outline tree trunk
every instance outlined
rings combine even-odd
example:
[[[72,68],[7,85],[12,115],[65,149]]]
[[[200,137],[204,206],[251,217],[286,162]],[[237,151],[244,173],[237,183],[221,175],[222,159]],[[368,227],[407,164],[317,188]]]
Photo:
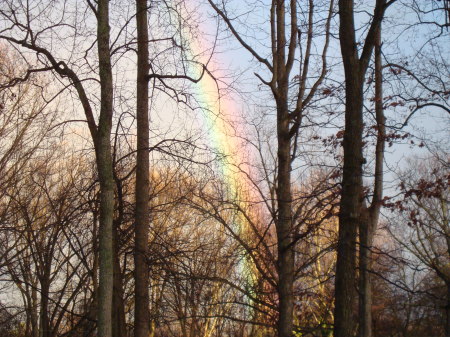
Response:
[[[149,274],[147,262],[149,214],[149,117],[148,79],[147,77],[149,69],[147,9],[147,0],[136,0],[136,7],[137,33],[138,50],[137,55],[137,108],[136,112],[137,122],[137,145],[136,178],[135,196],[136,200],[135,217],[135,236],[134,259],[135,269],[134,273],[135,281],[135,324],[134,337],[148,337],[150,333],[149,292]]]
[[[361,99],[362,91],[354,79],[350,79],[351,85],[347,85],[346,90],[346,118],[344,140],[344,164],[342,184],[342,192],[339,217],[339,233],[337,253],[335,296],[335,337],[348,337],[353,335],[354,307],[356,295],[356,286],[355,282],[356,276],[355,264],[356,258],[356,241],[359,215],[361,207],[362,185],[362,116],[360,112],[362,109],[362,101]]]
[[[286,132],[280,131],[278,138],[279,142],[278,155],[279,164],[277,196],[278,202],[277,236],[278,240],[278,271],[279,279],[278,283],[279,303],[279,309],[278,332],[279,337],[291,337],[293,332],[293,307],[294,297],[293,292],[294,270],[294,256],[292,232],[292,228],[290,178],[290,141],[284,137]]]
[[[363,90],[366,71],[375,43],[376,34],[383,17],[386,6],[386,0],[377,0],[371,25],[368,31],[360,58],[358,54],[355,33],[353,1],[345,0],[339,0],[339,7],[340,25],[339,36],[345,73],[345,91],[346,95],[345,112],[345,125],[343,145],[344,151],[344,160],[339,219],[339,229],[335,284],[335,315],[334,331],[335,337],[348,337],[353,335],[354,327],[356,296],[356,241],[362,207],[363,193],[362,166],[364,162],[362,137],[363,129]]]
[[[356,296],[356,286],[355,282],[356,276],[355,264],[356,260],[356,241],[362,197],[362,166],[363,162],[362,149],[362,133],[363,129],[362,110],[362,84],[360,80],[359,67],[358,63],[354,62],[354,55],[347,55],[353,50],[347,50],[342,46],[342,54],[345,61],[346,96],[345,127],[343,144],[344,152],[344,161],[339,220],[339,234],[337,252],[335,296],[335,337],[348,337],[353,335],[354,325],[354,308]],[[345,33],[341,30],[341,41]]]
[[[109,15],[109,0],[98,0],[98,5],[97,16],[98,20],[97,33],[97,41],[99,61],[99,69],[101,92],[101,96],[100,117],[96,134],[94,140],[97,167],[100,187],[99,244],[99,278],[98,337],[112,337],[112,331],[113,266],[114,265],[113,252],[113,225],[114,203],[114,185],[110,139],[113,109],[113,93],[112,70],[109,43],[110,38]]]
[[[49,283],[48,276],[44,275],[40,281],[41,291],[40,317],[40,321],[39,336],[42,337],[50,337],[51,335],[50,324],[48,315],[49,313],[48,305],[49,301],[49,288],[50,284]]]
[[[277,263],[279,280],[278,281],[279,309],[278,332],[278,337],[291,337],[293,332],[293,318],[294,296],[293,292],[294,274],[294,250],[292,232],[292,205],[290,177],[291,173],[290,152],[289,122],[287,109],[278,108],[278,124],[277,128],[278,138],[278,166],[277,191],[278,215],[276,224],[278,247],[278,259]]]
[[[112,225],[114,206],[114,185],[112,177],[112,163],[110,150],[109,133],[108,134],[108,139],[100,138],[98,142],[102,145],[98,147],[97,163],[99,172],[100,189],[101,191],[99,227],[99,267],[100,271],[99,276],[98,316],[98,331],[99,337],[112,337],[112,310],[114,261],[113,256],[113,244]],[[99,134],[101,129],[99,124]]]
[[[360,240],[359,265],[359,337],[372,337],[372,294],[370,270],[372,265],[371,260],[372,257],[371,248],[373,244],[373,236],[375,231],[376,225],[368,214],[367,216],[362,216],[359,235]],[[368,213],[367,209],[364,213]]]
[[[277,192],[278,215],[276,223],[278,254],[277,266],[278,274],[279,317],[277,323],[278,337],[291,337],[293,333],[293,319],[294,297],[293,291],[294,275],[294,253],[292,223],[291,169],[291,138],[289,133],[290,121],[288,106],[288,70],[286,66],[285,0],[277,0],[276,5],[276,50],[273,56],[274,60],[274,75],[277,85],[276,95],[275,96],[277,108],[277,139],[278,143],[277,154],[278,161]]]

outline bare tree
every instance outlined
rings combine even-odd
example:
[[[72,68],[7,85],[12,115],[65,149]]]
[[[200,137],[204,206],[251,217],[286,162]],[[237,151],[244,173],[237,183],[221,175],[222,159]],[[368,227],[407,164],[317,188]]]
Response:
[[[100,86],[100,104],[98,125],[95,120],[93,108],[82,81],[68,63],[58,58],[51,45],[45,46],[45,39],[41,39],[39,35],[49,29],[54,32],[56,28],[64,25],[64,18],[67,13],[59,13],[63,19],[59,20],[55,25],[48,21],[46,27],[34,27],[34,23],[29,21],[30,16],[36,15],[41,21],[46,14],[52,17],[58,11],[64,8],[63,4],[55,4],[46,8],[43,4],[37,8],[28,4],[17,4],[13,2],[3,2],[0,12],[2,19],[2,27],[0,31],[0,39],[27,50],[35,52],[41,65],[28,69],[25,76],[20,81],[25,79],[32,73],[47,71],[52,71],[63,79],[68,79],[69,83],[74,87],[84,111],[95,149],[100,185],[100,241],[99,248],[100,254],[99,263],[100,267],[98,332],[100,337],[110,337],[112,323],[111,319],[113,276],[113,230],[114,192],[110,138],[113,112],[113,85],[110,46],[109,1],[100,0],[96,7],[88,0],[88,7],[94,14],[97,21],[97,32],[98,70]]]
[[[440,301],[446,318],[444,326],[445,334],[449,336],[450,329],[449,318],[450,278],[448,264],[448,259],[450,255],[450,243],[448,179],[448,154],[439,154],[441,155],[428,157],[426,166],[423,161],[411,160],[408,169],[401,174],[400,179],[401,198],[395,202],[389,203],[390,207],[401,215],[400,221],[403,226],[407,223],[407,228],[400,230],[393,222],[391,231],[399,244],[416,258],[416,266],[412,269],[419,269],[423,266],[432,272],[441,282],[441,288],[445,288],[445,300]],[[447,161],[440,162],[438,158],[447,156]]]
[[[294,248],[296,240],[293,221],[291,177],[292,163],[296,156],[296,146],[303,119],[310,104],[318,89],[324,80],[328,69],[326,60],[329,40],[330,22],[332,15],[333,1],[330,2],[324,25],[324,42],[316,64],[319,75],[312,79],[310,63],[313,57],[311,48],[314,39],[315,19],[314,14],[316,9],[313,1],[309,1],[304,14],[308,13],[303,31],[300,30],[298,19],[299,9],[297,1],[273,0],[270,5],[270,20],[268,24],[270,59],[251,46],[253,42],[246,39],[244,34],[240,33],[237,27],[238,23],[230,16],[226,8],[211,0],[207,0],[225,24],[228,30],[247,52],[262,65],[267,72],[270,79],[266,80],[260,75],[256,75],[259,80],[270,89],[276,110],[277,155],[276,194],[276,215],[274,219],[277,239],[277,278],[278,307],[279,313],[277,327],[279,337],[292,336],[293,330],[294,292],[293,288],[295,275],[295,257]],[[298,74],[294,69],[294,65],[298,65],[300,70]],[[300,50],[301,59],[297,60],[297,54]],[[305,33],[305,40],[302,39],[302,33]]]
[[[354,14],[354,2],[341,0],[339,4],[340,25],[339,38],[345,73],[345,127],[343,140],[344,156],[341,198],[339,220],[339,238],[338,242],[335,287],[335,327],[334,332],[336,337],[352,336],[353,332],[355,288],[356,270],[356,242],[359,224],[361,220],[361,215],[363,196],[363,172],[362,167],[364,163],[363,152],[363,107],[364,95],[363,90],[367,70],[376,41],[377,35],[387,7],[396,1],[376,0],[373,17],[362,48],[361,55],[359,53],[356,37]],[[359,231],[363,232],[369,229],[361,226]]]
[[[77,189],[85,176],[80,172],[84,167],[76,158],[65,156],[58,150],[49,154],[37,153],[24,167],[20,182],[8,189],[10,218],[3,225],[9,242],[6,248],[7,254],[6,274],[21,293],[27,318],[26,325],[26,333],[33,336],[55,336],[71,329],[68,313],[81,314],[76,307],[81,298],[81,290],[86,286],[89,279],[87,260],[80,251],[79,242],[83,241],[83,230],[88,230],[84,207],[79,204]],[[67,159],[64,164],[62,158]],[[74,228],[80,226],[79,230]]]

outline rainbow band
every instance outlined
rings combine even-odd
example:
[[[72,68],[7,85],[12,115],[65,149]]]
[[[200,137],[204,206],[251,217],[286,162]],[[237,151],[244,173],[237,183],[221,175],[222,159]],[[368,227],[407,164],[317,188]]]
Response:
[[[196,96],[201,106],[205,107],[202,111],[202,122],[208,132],[208,136],[215,150],[221,154],[220,165],[220,173],[224,182],[226,183],[228,196],[242,211],[236,211],[235,226],[235,234],[240,236],[246,242],[250,242],[249,238],[254,238],[255,234],[245,216],[249,217],[254,221],[258,220],[257,208],[251,205],[257,205],[258,196],[252,178],[254,177],[250,163],[251,157],[251,152],[242,137],[247,134],[244,129],[245,121],[238,113],[239,109],[229,97],[225,96],[221,97],[220,92],[226,92],[223,82],[214,80],[226,78],[215,62],[214,55],[205,55],[205,50],[213,50],[205,43],[201,44],[198,39],[190,39],[186,31],[182,31],[182,37],[188,45],[186,49],[188,59],[194,59],[200,64],[204,65],[208,64],[208,71],[204,72],[201,79],[196,87]],[[242,266],[242,273],[251,286],[256,282],[257,274],[256,268],[252,260],[243,248],[242,252],[245,257]],[[185,6],[190,10],[195,11],[189,8],[191,1],[184,1]],[[193,75],[198,77],[200,73],[197,68],[197,74]]]

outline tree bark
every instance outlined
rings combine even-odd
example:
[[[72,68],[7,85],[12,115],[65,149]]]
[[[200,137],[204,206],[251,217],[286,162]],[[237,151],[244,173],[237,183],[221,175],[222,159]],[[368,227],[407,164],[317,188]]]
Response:
[[[348,337],[353,335],[353,330],[355,290],[356,285],[355,282],[356,275],[355,266],[356,257],[355,246],[357,234],[358,223],[361,206],[362,184],[362,116],[358,112],[362,107],[362,102],[360,98],[362,91],[354,82],[346,87],[346,135],[344,135],[344,164],[339,221],[339,232],[337,254],[335,296],[335,337]]]
[[[148,242],[149,210],[149,114],[149,98],[148,81],[147,77],[149,70],[147,10],[147,0],[136,0],[136,7],[137,33],[137,61],[138,65],[137,70],[137,107],[136,111],[137,123],[137,147],[135,196],[136,200],[135,217],[135,236],[134,259],[135,269],[134,273],[135,281],[135,322],[134,337],[148,337],[150,333],[149,292],[149,275],[147,262]]]
[[[50,288],[49,278],[46,272],[40,280],[41,292],[40,315],[40,320],[39,337],[51,337],[51,331],[49,319],[48,315],[49,315],[48,311],[49,295],[49,286]]]
[[[343,144],[344,152],[344,161],[339,219],[339,233],[337,253],[335,297],[335,337],[348,337],[353,335],[353,330],[355,290],[355,283],[356,273],[355,268],[356,254],[355,249],[362,192],[362,166],[363,162],[362,151],[362,132],[363,128],[362,113],[362,84],[360,80],[358,57],[355,49],[347,49],[348,40],[353,38],[341,21],[353,20],[353,6],[352,1],[340,1],[339,6],[341,22],[340,31],[341,49],[344,62],[346,86],[345,123],[345,128]]]
[[[99,244],[99,278],[98,337],[110,337],[112,336],[113,270],[114,261],[113,256],[113,225],[114,203],[114,185],[110,137],[112,124],[113,106],[113,91],[112,70],[110,52],[109,0],[98,0],[97,19],[98,17],[97,34],[97,42],[99,61],[99,69],[101,92],[100,118],[94,140],[97,167],[100,187]]]
[[[291,337],[293,332],[293,305],[294,299],[293,292],[294,270],[294,257],[292,231],[292,221],[290,179],[290,140],[285,137],[286,132],[279,126],[278,142],[279,140],[278,157],[279,163],[277,195],[279,212],[277,222],[278,252],[278,271],[279,279],[278,283],[279,303],[279,310],[278,331],[279,337]]]

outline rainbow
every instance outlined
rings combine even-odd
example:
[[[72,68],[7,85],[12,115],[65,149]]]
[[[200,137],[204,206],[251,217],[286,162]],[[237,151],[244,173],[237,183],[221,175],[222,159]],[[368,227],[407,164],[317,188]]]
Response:
[[[239,207],[242,211],[235,214],[234,230],[236,235],[247,239],[255,237],[254,229],[250,225],[250,221],[257,224],[261,213],[259,200],[261,199],[254,183],[256,180],[252,165],[252,152],[243,137],[248,134],[243,117],[239,113],[239,108],[233,99],[228,95],[221,96],[221,92],[226,92],[226,84],[215,79],[225,79],[226,77],[212,53],[213,46],[208,46],[207,42],[200,43],[198,38],[190,38],[187,32],[182,32],[184,42],[188,44],[189,54],[189,59],[195,59],[199,65],[208,65],[208,71],[204,71],[201,79],[196,86],[196,97],[203,109],[201,114],[202,122],[208,133],[208,137],[215,150],[220,153],[220,174],[227,187],[228,198],[232,199],[234,204]],[[257,273],[254,262],[243,249],[244,258],[241,272],[247,278],[247,282],[254,283]],[[192,0],[184,2],[187,11],[197,11],[190,7]],[[198,65],[193,71],[198,78],[201,72]]]

